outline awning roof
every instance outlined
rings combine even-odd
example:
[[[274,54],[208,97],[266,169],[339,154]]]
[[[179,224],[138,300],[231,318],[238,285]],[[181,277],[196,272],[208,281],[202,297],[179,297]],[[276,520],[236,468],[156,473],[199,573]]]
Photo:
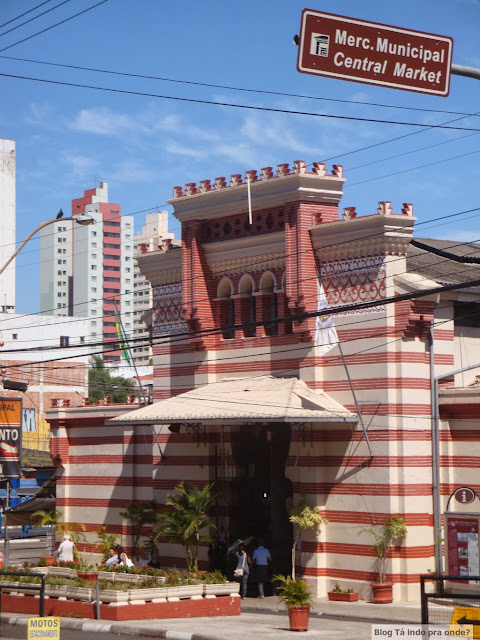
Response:
[[[293,377],[287,378],[278,378],[271,376],[260,376],[247,378],[231,379],[209,384],[168,399],[138,409],[109,420],[108,423],[134,424],[166,424],[180,422],[220,422],[224,423],[267,422],[356,422],[358,417],[323,392],[310,390],[305,383]]]
[[[40,497],[32,496],[32,497],[6,510],[5,511],[5,515],[8,520],[8,526],[13,525],[32,524],[31,516],[35,511],[40,510],[50,511],[55,509],[56,503],[55,497]]]

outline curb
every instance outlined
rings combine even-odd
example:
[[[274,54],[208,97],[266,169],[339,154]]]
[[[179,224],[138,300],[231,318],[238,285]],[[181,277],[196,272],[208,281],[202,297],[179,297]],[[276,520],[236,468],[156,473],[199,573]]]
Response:
[[[61,618],[61,628],[73,630],[96,632],[106,632],[124,635],[141,636],[157,638],[164,638],[168,640],[223,640],[217,636],[213,636],[195,633],[190,633],[175,631],[170,631],[163,629],[158,629],[135,627],[126,627],[116,622],[106,622],[90,620],[86,621],[74,620],[67,618]],[[0,614],[0,625],[7,624],[13,626],[27,626],[29,617],[36,617],[32,615],[19,616],[4,614]]]
[[[337,613],[316,611],[310,610],[310,616],[312,617],[336,620],[350,620],[356,622],[367,622],[373,624],[381,624],[385,623],[396,624],[420,624],[420,621],[411,621],[401,617],[395,618],[395,616],[386,613],[384,618],[380,615],[373,616],[365,615],[351,614],[340,612]],[[287,615],[286,611],[282,609],[277,609],[257,607],[250,607],[247,605],[242,607],[242,612],[267,614],[274,615]]]

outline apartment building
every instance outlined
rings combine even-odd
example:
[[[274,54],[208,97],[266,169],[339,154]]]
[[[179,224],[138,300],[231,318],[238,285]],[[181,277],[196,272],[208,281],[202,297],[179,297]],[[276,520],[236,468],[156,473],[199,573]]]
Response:
[[[109,202],[108,183],[101,182],[99,187],[85,191],[83,196],[72,201],[72,216],[86,214],[94,219],[94,223],[87,226],[76,225],[71,221],[60,222],[43,230],[41,237],[41,263],[40,312],[63,316],[85,317],[88,321],[88,339],[91,345],[98,344],[99,350],[103,349],[103,358],[106,363],[119,363],[120,357],[116,327],[115,308],[117,309],[127,335],[133,332],[134,244],[134,224],[132,216],[121,216],[121,205]]]

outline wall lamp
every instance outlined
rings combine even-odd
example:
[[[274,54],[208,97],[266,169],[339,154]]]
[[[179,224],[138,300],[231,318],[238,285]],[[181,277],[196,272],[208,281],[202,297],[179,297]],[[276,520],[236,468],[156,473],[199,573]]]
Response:
[[[206,430],[205,426],[200,423],[171,423],[168,428],[170,432],[176,434],[180,433],[182,427],[184,427],[186,433],[192,435],[197,443],[203,442],[206,446]]]

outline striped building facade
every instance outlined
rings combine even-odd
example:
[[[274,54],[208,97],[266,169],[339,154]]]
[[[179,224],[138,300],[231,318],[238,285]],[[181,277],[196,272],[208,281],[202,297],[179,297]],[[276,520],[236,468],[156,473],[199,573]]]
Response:
[[[480,359],[478,330],[462,310],[476,305],[474,287],[434,294],[428,291],[448,281],[437,276],[442,259],[422,250],[410,252],[415,220],[411,203],[395,214],[389,202],[380,202],[375,214],[359,216],[352,206],[338,213],[344,180],[342,167],[335,164],[330,174],[323,163],[295,162],[291,168],[286,164],[231,176],[229,184],[223,177],[175,188],[171,203],[182,226],[182,247],[166,247],[138,256],[139,268],[153,286],[154,404],[146,421],[143,408],[126,415],[125,423],[105,423],[103,408],[66,410],[51,416],[59,473],[57,499],[68,520],[88,522],[89,530],[104,522],[126,536],[130,530],[118,513],[129,501],[154,499],[161,505],[182,479],[200,485],[214,481],[224,493],[215,514],[218,531],[229,540],[262,535],[271,549],[275,571],[288,571],[293,533],[285,506],[287,498],[319,506],[329,522],[314,534],[303,534],[296,568],[315,584],[318,597],[324,595],[337,581],[344,587],[356,587],[366,599],[377,569],[371,538],[361,531],[395,513],[404,517],[409,534],[393,550],[387,573],[394,582],[395,599],[418,600],[418,574],[436,570],[433,519],[432,379],[441,375],[439,453],[441,510],[456,486],[467,485],[480,490],[475,474],[480,401],[474,369],[448,378],[448,373],[464,367],[466,349],[470,366]],[[330,411],[329,421],[261,420],[262,391],[247,404],[252,418],[205,419],[200,411],[209,385],[236,378],[261,381],[270,376],[283,380],[294,378],[313,392],[324,394],[357,417],[353,423]],[[320,280],[340,343],[331,343],[331,334],[316,329]],[[155,417],[155,409],[176,396],[185,409],[174,425]],[[161,545],[162,564],[182,566],[182,551],[174,545]],[[455,283],[468,279],[463,264],[453,269],[446,269]],[[108,415],[121,414],[126,407],[111,408]],[[220,399],[228,410],[229,396]]]

